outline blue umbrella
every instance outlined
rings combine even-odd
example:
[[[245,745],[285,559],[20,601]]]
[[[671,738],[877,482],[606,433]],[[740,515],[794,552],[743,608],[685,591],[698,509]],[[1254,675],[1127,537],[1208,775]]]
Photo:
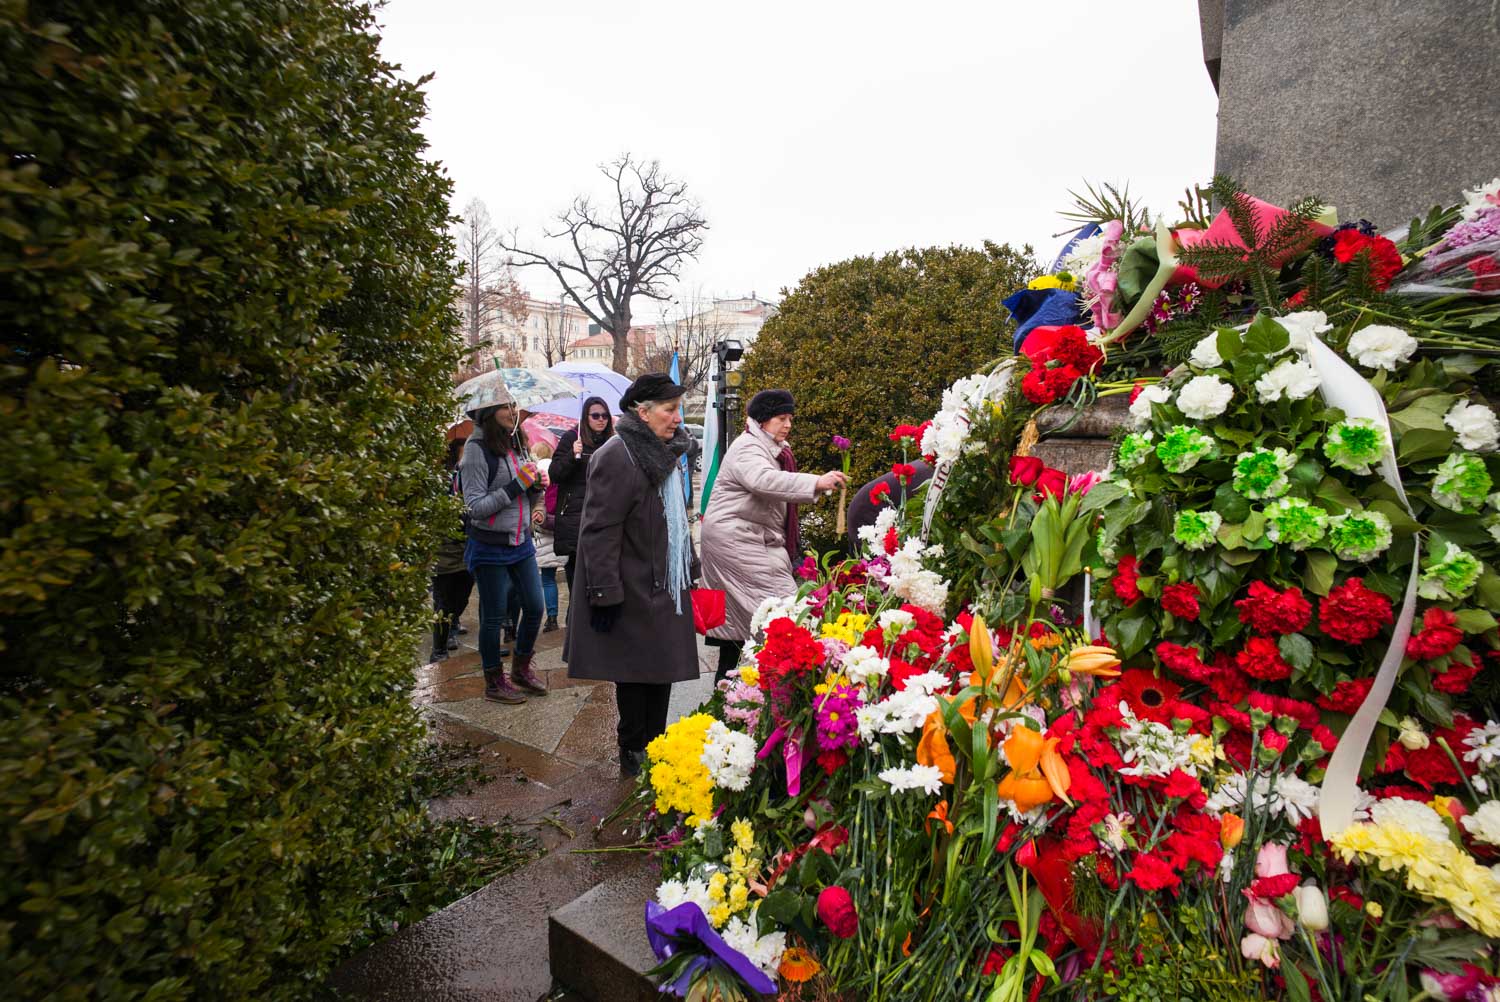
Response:
[[[583,401],[590,396],[597,396],[603,399],[612,412],[619,413],[619,399],[631,383],[630,379],[596,362],[566,361],[553,366],[549,371],[560,375],[583,388],[574,396],[555,399],[529,408],[532,412],[556,414],[580,420]]]

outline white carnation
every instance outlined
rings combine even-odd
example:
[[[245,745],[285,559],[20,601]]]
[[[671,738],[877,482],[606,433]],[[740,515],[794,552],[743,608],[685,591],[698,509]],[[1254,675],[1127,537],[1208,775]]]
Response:
[[[1409,360],[1420,345],[1417,340],[1398,328],[1386,325],[1371,325],[1355,333],[1348,343],[1348,354],[1360,364],[1369,368],[1379,368],[1392,371]]]
[[[920,539],[914,538],[909,540],[889,558],[890,570],[883,583],[888,593],[904,599],[912,604],[937,614],[942,614],[947,603],[948,584],[937,572],[924,568],[923,559],[930,555],[930,550],[924,547]]]
[[[878,512],[875,520],[872,524],[860,527],[857,531],[857,535],[869,554],[884,556],[883,541],[888,529],[897,523],[899,513],[895,507],[883,505]]]
[[[912,790],[921,790],[931,795],[940,794],[942,787],[942,774],[940,768],[936,766],[913,765],[905,767],[893,767],[879,772],[878,777],[889,785],[894,793]]]
[[[1476,811],[1463,817],[1460,822],[1467,831],[1477,839],[1488,844],[1500,846],[1500,800],[1490,800],[1479,806]]]
[[[1455,433],[1462,448],[1466,450],[1483,452],[1494,451],[1500,440],[1500,421],[1490,407],[1460,399],[1444,416],[1444,423]]]
[[[1376,824],[1388,824],[1405,831],[1415,833],[1438,842],[1449,841],[1449,832],[1441,817],[1434,808],[1425,803],[1398,798],[1386,798],[1376,802],[1370,809],[1371,820]]]
[[[1320,381],[1316,371],[1309,362],[1288,360],[1281,363],[1256,381],[1255,388],[1261,403],[1273,403],[1284,396],[1291,400],[1304,399],[1317,391]]]
[[[1222,365],[1223,361],[1217,347],[1217,333],[1213,333],[1202,339],[1196,344],[1188,360],[1192,365],[1201,368],[1213,368]]]
[[[752,635],[758,634],[771,622],[780,618],[787,618],[797,622],[801,612],[805,610],[805,606],[794,593],[793,595],[768,597],[760,603],[752,617],[750,628]]]
[[[721,721],[715,721],[709,727],[700,760],[707,769],[715,786],[734,791],[743,791],[747,786],[755,764],[756,746],[754,739],[747,735],[730,729]]]
[[[1304,353],[1308,350],[1311,341],[1319,334],[1329,330],[1333,327],[1327,320],[1326,314],[1321,311],[1301,311],[1282,317],[1275,318],[1277,323],[1288,333],[1290,347]]]
[[[844,654],[840,662],[840,671],[855,684],[861,684],[872,679],[880,679],[885,677],[889,670],[889,662],[874,649],[864,645],[860,645],[852,648]]]
[[[1196,420],[1204,420],[1219,416],[1224,412],[1233,396],[1233,386],[1213,375],[1201,375],[1190,379],[1178,393],[1177,405],[1186,417]]]
[[[1141,428],[1150,423],[1152,404],[1165,403],[1170,399],[1171,391],[1166,387],[1160,384],[1153,384],[1143,388],[1129,408],[1129,412],[1136,428]]]

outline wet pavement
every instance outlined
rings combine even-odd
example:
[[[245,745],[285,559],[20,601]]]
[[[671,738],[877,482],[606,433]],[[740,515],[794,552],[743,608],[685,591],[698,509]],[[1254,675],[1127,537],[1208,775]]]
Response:
[[[437,741],[474,746],[481,766],[494,780],[466,794],[434,800],[429,807],[435,816],[511,822],[534,832],[548,854],[352,958],[333,978],[342,997],[377,1002],[532,1002],[555,997],[548,955],[548,915],[606,881],[632,879],[653,864],[639,854],[580,852],[618,847],[620,832],[594,833],[595,826],[629,794],[634,782],[620,778],[615,740],[616,712],[611,683],[569,681],[561,657],[564,630],[539,635],[534,670],[548,684],[549,694],[515,706],[484,701],[477,641],[477,595],[462,620],[469,632],[448,659],[418,667],[412,693]],[[710,692],[718,653],[700,642],[700,680],[673,686],[670,720],[696,708]],[[566,623],[566,588],[559,573],[563,605],[559,621]]]

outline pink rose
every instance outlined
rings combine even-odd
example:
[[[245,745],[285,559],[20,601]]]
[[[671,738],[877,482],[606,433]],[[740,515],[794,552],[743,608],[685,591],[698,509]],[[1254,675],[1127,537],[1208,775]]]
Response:
[[[1241,947],[1242,956],[1249,960],[1258,961],[1268,968],[1278,968],[1280,964],[1279,943],[1274,939],[1270,939],[1262,935],[1252,933],[1242,938]]]
[[[1294,923],[1283,911],[1268,899],[1255,896],[1246,891],[1245,896],[1248,902],[1245,913],[1244,921],[1247,929],[1254,933],[1279,940],[1289,938],[1294,930]]]
[[[1260,848],[1257,857],[1255,867],[1255,873],[1257,877],[1270,877],[1279,876],[1290,872],[1288,862],[1286,845],[1274,843],[1265,843]]]

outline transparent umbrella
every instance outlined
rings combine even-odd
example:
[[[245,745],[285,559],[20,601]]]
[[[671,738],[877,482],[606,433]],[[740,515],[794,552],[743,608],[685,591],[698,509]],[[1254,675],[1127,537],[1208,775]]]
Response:
[[[522,410],[533,410],[540,404],[563,398],[575,398],[580,391],[580,387],[562,376],[545,370],[525,368],[499,368],[470,379],[456,388],[455,395],[461,402],[463,414],[471,416],[487,408],[510,402]]]

